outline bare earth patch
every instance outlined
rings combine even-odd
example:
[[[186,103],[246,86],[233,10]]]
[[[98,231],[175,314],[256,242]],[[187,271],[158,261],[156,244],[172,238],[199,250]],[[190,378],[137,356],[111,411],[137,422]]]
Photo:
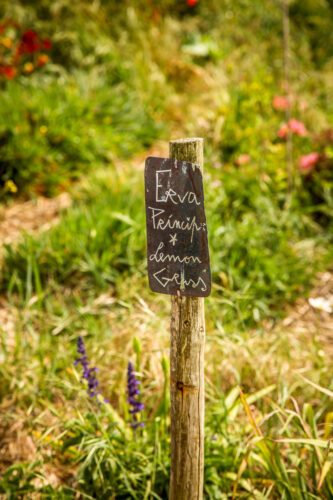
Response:
[[[0,245],[15,243],[21,237],[23,232],[32,233],[48,230],[53,225],[58,224],[60,211],[71,206],[71,199],[68,193],[63,193],[56,197],[51,199],[41,197],[35,200],[31,200],[24,202],[20,202],[8,207],[0,207]]]
[[[32,438],[24,427],[24,417],[21,415],[15,419],[11,418],[6,415],[6,408],[2,407],[0,415],[1,419],[0,424],[0,441],[1,445],[0,452],[0,471],[3,472],[6,468],[15,463],[23,462],[36,459],[35,458],[37,450],[36,446]]]
[[[295,307],[289,310],[287,316],[282,322],[282,326],[288,331],[296,334],[301,333],[307,334],[312,337],[316,335],[320,345],[329,359],[333,354],[333,272],[318,273],[318,282],[314,289],[311,291],[309,300],[303,299],[298,300]]]

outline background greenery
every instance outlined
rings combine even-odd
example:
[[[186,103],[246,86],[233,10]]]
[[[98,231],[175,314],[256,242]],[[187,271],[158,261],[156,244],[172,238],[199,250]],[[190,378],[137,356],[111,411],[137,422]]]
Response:
[[[146,276],[142,162],[131,158],[137,153],[147,154],[157,139],[162,149],[170,138],[193,135],[205,137],[205,188],[214,290],[207,302],[205,497],[212,499],[239,498],[333,498],[332,459],[332,361],[315,336],[304,334],[294,337],[279,329],[267,332],[266,323],[276,324],[284,313],[286,304],[307,293],[317,271],[327,269],[332,263],[333,166],[332,101],[333,4],[324,0],[290,1],[291,116],[305,124],[307,134],[292,136],[293,190],[289,193],[285,140],[278,137],[278,130],[285,121],[285,112],[274,108],[274,95],[284,95],[282,9],[279,1],[212,0],[195,3],[170,1],[76,2],[18,1],[4,3],[0,8],[1,15],[18,23],[19,29],[0,35],[15,38],[19,30],[32,29],[51,40],[50,61],[37,71],[1,81],[2,105],[0,109],[0,194],[3,204],[12,204],[16,197],[27,198],[69,190],[74,201],[55,228],[5,248],[0,287],[16,322],[12,340],[3,331],[0,378],[2,425],[6,433],[19,421],[36,446],[32,457],[3,466],[0,490],[7,498],[117,498],[167,498],[169,470],[168,362],[169,298],[149,293]],[[101,387],[111,403],[98,406],[87,398],[78,367],[74,368],[77,336],[84,336],[90,359],[100,368]],[[126,397],[126,368],[129,358],[135,359],[142,384],[145,428],[134,434],[128,425]],[[299,159],[312,151],[320,155],[314,170],[300,171]],[[317,387],[300,377],[299,371]]]

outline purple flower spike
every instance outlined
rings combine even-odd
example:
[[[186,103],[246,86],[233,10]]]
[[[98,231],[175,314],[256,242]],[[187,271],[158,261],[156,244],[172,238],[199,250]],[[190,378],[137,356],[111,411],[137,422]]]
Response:
[[[83,338],[82,336],[79,336],[77,343],[77,350],[80,355],[75,361],[73,365],[81,364],[83,369],[83,374],[80,380],[82,384],[83,379],[87,380],[88,385],[87,394],[92,398],[96,396],[102,392],[99,388],[99,382],[95,374],[100,371],[96,368],[89,368],[90,363],[87,356]]]
[[[140,390],[137,388],[140,384],[135,375],[132,362],[130,360],[128,364],[127,375],[127,394],[128,396],[127,401],[132,408],[129,411],[132,417],[130,424],[133,429],[137,429],[139,427],[144,427],[145,424],[143,422],[139,422],[136,414],[145,408],[144,404],[138,401],[136,397],[140,394]]]

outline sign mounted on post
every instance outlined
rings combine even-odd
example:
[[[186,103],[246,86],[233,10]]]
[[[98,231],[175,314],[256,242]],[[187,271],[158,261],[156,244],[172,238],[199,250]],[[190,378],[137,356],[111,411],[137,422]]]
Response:
[[[204,209],[204,200],[202,174],[199,166],[192,163],[170,159],[151,157],[146,159],[145,176],[145,190],[148,258],[148,270],[149,284],[152,291],[165,294],[198,297],[205,297],[210,294],[211,286],[211,279],[206,221]]]

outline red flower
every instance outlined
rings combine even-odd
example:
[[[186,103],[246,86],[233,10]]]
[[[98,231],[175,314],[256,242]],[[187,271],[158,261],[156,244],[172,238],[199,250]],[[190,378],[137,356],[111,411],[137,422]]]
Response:
[[[26,53],[31,54],[37,51],[41,48],[41,44],[40,44],[38,35],[35,31],[31,30],[26,30],[22,36],[21,40],[19,43],[17,50],[17,55],[25,54]]]
[[[305,173],[310,172],[318,161],[319,159],[319,155],[317,152],[313,152],[308,154],[301,157],[299,161],[299,169]]]
[[[46,39],[42,40],[42,47],[46,50],[50,50],[52,47],[52,43],[49,39]]]
[[[13,79],[16,75],[16,69],[12,66],[0,66],[0,73],[4,75],[7,79]]]
[[[288,124],[291,131],[301,136],[305,136],[307,133],[307,131],[303,123],[294,119],[290,119]]]
[[[196,5],[198,2],[198,0],[187,0],[187,2],[186,2],[188,6],[192,7]]]
[[[22,36],[22,40],[25,42],[38,39],[38,35],[35,31],[31,30],[26,30],[23,34]]]
[[[274,109],[279,110],[286,110],[288,106],[288,98],[284,96],[275,95],[273,99],[273,103],[272,104]]]

